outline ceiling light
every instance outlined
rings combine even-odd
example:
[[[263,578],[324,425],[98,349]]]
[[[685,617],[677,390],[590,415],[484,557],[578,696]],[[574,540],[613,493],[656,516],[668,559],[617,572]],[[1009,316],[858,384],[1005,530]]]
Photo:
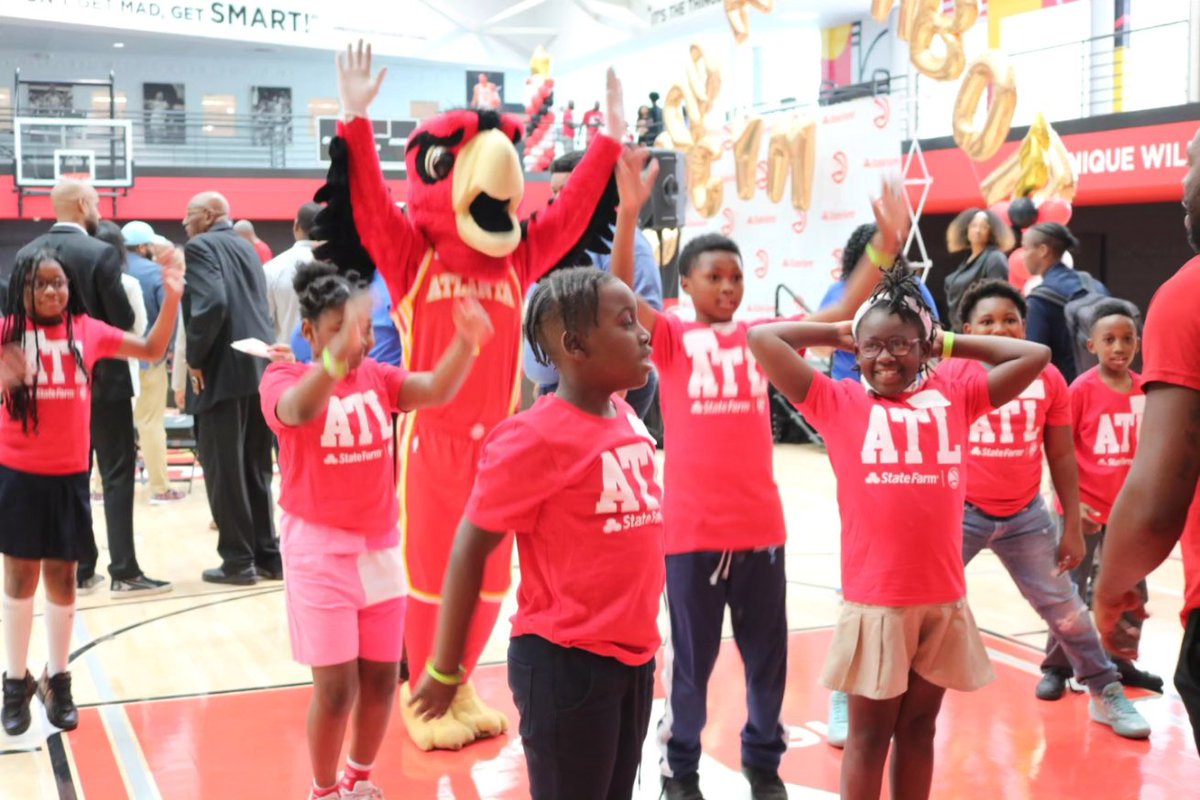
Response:
[[[115,42],[113,45],[114,48],[120,49],[125,47],[125,44],[122,42]]]

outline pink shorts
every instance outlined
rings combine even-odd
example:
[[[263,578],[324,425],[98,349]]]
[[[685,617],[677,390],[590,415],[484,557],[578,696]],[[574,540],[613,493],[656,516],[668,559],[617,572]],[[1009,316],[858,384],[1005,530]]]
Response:
[[[360,659],[381,662],[399,662],[402,652],[406,588],[402,552],[398,544],[380,549],[343,553],[322,552],[313,546],[314,541],[346,539],[346,532],[329,530],[284,512],[281,518],[281,530],[285,599],[293,657],[297,662],[314,667],[330,666]]]

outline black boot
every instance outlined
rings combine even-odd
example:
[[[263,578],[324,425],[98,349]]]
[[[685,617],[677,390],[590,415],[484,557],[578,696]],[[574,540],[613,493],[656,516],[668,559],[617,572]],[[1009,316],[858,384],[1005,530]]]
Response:
[[[67,731],[74,730],[78,725],[78,712],[72,697],[71,686],[71,677],[69,672],[64,672],[49,677],[45,671],[37,686],[37,695],[45,707],[47,717],[51,724],[60,729]]]
[[[31,721],[30,702],[35,692],[36,685],[32,675],[27,672],[22,679],[10,679],[5,672],[3,679],[3,697],[2,716],[3,727],[6,733],[11,736],[17,736],[25,732],[29,728]]]
[[[705,800],[699,788],[699,776],[696,771],[689,775],[677,778],[663,776],[662,781],[662,792],[660,796],[661,800]]]
[[[787,800],[787,793],[786,788],[777,771],[768,769],[744,765],[742,771],[750,784],[752,800]]]

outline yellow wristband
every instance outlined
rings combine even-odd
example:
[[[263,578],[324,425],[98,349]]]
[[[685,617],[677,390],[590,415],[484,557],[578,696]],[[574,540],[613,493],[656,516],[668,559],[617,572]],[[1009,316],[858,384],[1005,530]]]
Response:
[[[339,380],[345,377],[348,372],[348,365],[345,361],[334,358],[329,349],[324,349],[322,357],[322,364],[325,371],[332,377]]]
[[[457,674],[450,675],[437,670],[432,659],[426,662],[425,670],[426,674],[439,683],[449,686],[457,686],[462,684],[465,679],[465,669],[460,666]]]
[[[955,338],[954,332],[950,331],[944,331],[942,337],[942,347],[941,358],[945,359],[951,357]]]
[[[866,254],[871,263],[882,270],[886,271],[891,269],[895,262],[895,257],[889,258],[868,242],[865,249]]]

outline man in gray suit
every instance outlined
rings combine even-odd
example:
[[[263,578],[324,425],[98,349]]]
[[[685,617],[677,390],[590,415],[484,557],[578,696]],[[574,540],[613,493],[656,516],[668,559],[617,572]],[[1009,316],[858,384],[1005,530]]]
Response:
[[[188,281],[183,300],[183,316],[186,333],[186,357],[191,377],[188,410],[195,415],[197,440],[210,507],[218,530],[218,550],[221,566],[203,571],[203,581],[241,585],[254,583],[261,578],[281,579],[282,567],[273,525],[271,435],[261,411],[258,386],[266,362],[232,349],[231,342],[250,337],[267,342],[273,341],[263,269],[252,246],[232,230],[228,200],[216,192],[204,192],[190,199],[183,224],[189,238],[184,250]]]

